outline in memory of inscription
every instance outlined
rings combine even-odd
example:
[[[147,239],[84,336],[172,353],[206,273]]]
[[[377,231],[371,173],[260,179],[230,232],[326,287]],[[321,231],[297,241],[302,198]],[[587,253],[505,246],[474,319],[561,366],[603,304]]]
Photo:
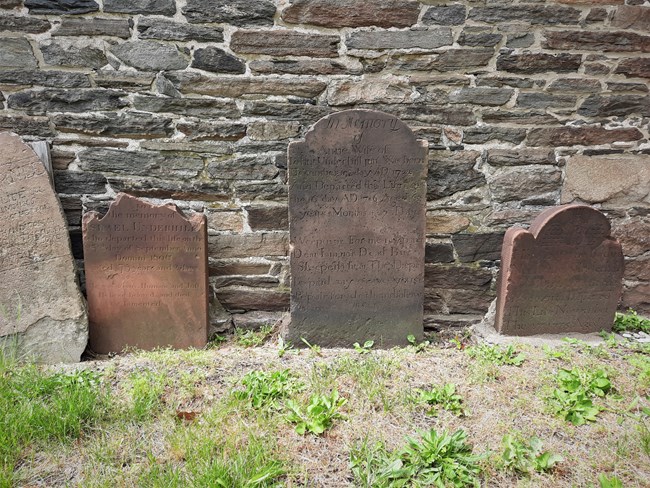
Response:
[[[324,346],[350,346],[355,342],[374,340],[377,345],[388,346],[405,344],[408,335],[422,336],[423,330],[423,293],[427,156],[427,143],[416,139],[411,130],[398,118],[381,112],[365,110],[349,110],[330,115],[317,122],[306,135],[304,142],[295,142],[289,145],[289,207],[291,254],[291,318],[285,336],[296,344],[301,344],[301,339]]]
[[[497,300],[495,327],[501,334],[522,336],[546,333],[591,332],[611,330],[618,301],[621,293],[624,264],[621,246],[610,234],[610,223],[602,213],[586,205],[566,205],[551,208],[542,213],[533,221],[529,230],[513,227],[506,232],[502,251]]]
[[[7,341],[13,346],[17,346],[20,353],[45,363],[78,362],[88,340],[88,325],[84,303],[78,288],[65,217],[44,166],[32,149],[15,134],[0,133],[0,209],[3,225],[0,231],[0,349]]]
[[[126,194],[120,194],[110,207],[108,213],[102,219],[95,211],[84,215],[83,228],[85,265],[90,324],[90,345],[92,350],[99,353],[118,352],[127,347],[146,349],[169,346],[180,348],[206,346],[208,331],[207,256],[207,240],[205,216],[197,214],[187,219],[173,204],[157,206]]]

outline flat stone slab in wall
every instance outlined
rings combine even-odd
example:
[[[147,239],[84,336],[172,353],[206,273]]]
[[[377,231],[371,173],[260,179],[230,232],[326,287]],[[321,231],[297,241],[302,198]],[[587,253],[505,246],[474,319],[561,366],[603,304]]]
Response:
[[[621,246],[610,234],[610,224],[607,218],[597,210],[585,205],[564,205],[549,209],[541,213],[532,223],[529,230],[513,227],[506,232],[501,257],[501,266],[498,287],[495,327],[500,334],[523,336],[550,333],[560,334],[571,332],[585,333],[611,329],[618,301],[621,294],[624,264]]]
[[[374,340],[377,347],[407,344],[407,335],[423,336],[423,317],[426,177],[427,173],[427,143],[416,139],[411,130],[398,118],[381,112],[366,110],[349,110],[330,115],[317,122],[306,135],[304,142],[291,143],[288,150],[290,239],[291,245],[291,319],[284,337],[301,346],[303,338],[314,345],[351,347],[354,342]]]
[[[86,213],[83,218],[83,240],[90,327],[90,348],[97,353],[119,352],[128,347],[147,349],[170,346],[175,348],[200,347],[206,346],[208,335],[207,231],[205,216],[199,213],[187,218],[172,204],[158,206],[125,194],[119,194],[104,217],[95,212]]]
[[[65,218],[46,169],[32,149],[16,135],[4,132],[0,134],[0,213],[3,223],[0,237],[0,347],[17,347],[19,353],[44,363],[74,362],[79,361],[88,341],[88,324],[84,301],[78,288]]]

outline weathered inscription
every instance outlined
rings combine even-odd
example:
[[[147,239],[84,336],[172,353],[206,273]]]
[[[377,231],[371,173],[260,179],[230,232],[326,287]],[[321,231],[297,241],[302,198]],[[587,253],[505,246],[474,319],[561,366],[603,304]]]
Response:
[[[172,205],[156,206],[125,194],[120,194],[103,219],[93,212],[85,215],[83,220],[85,262],[90,321],[90,345],[94,351],[103,353],[120,351],[128,346],[146,349],[168,346],[179,347],[203,347],[207,340],[207,254],[205,217],[199,214],[187,219]]]
[[[305,142],[292,143],[289,148],[289,205],[291,250],[291,324],[287,335],[295,342],[300,343],[300,337],[324,345],[350,346],[354,342],[372,339],[384,346],[404,344],[408,334],[422,335],[425,203],[427,162],[427,143],[416,140],[409,128],[397,118],[380,112],[353,109],[323,118],[308,132]]]
[[[77,286],[66,223],[46,170],[34,152],[14,134],[2,133],[0,137],[0,213],[3,224],[0,228],[0,335],[0,341],[9,336],[14,337],[21,352],[43,362],[53,363],[78,361],[87,343],[88,333],[85,308]]]
[[[531,225],[530,232],[520,228],[510,228],[504,237],[497,303],[496,328],[501,333],[511,335],[530,335],[544,333],[593,332],[611,329],[617,304],[622,288],[623,256],[620,244],[610,236],[610,224],[604,215],[591,207],[580,205],[567,205],[549,209],[538,216]]]

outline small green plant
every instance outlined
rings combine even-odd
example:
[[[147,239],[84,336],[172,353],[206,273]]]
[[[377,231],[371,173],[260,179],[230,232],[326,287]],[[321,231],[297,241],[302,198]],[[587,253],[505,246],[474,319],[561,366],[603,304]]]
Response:
[[[434,429],[420,433],[418,438],[406,437],[407,445],[400,450],[391,453],[385,450],[383,443],[378,443],[371,447],[365,443],[351,451],[350,466],[356,481],[363,487],[382,488],[419,487],[432,486],[443,488],[448,487],[480,487],[479,476],[481,472],[479,462],[484,456],[472,454],[472,446],[467,444],[467,434],[461,429],[450,435],[445,431],[439,434]]]
[[[650,319],[645,319],[638,316],[637,312],[629,308],[626,314],[616,312],[614,323],[612,330],[617,333],[626,332],[641,332],[650,333]]]
[[[518,353],[513,345],[509,345],[504,349],[498,345],[480,344],[466,349],[467,353],[472,357],[486,362],[498,365],[504,365],[521,366],[525,359],[525,355],[522,353]]]
[[[467,415],[463,405],[463,400],[461,396],[456,393],[456,386],[452,383],[448,383],[441,387],[432,387],[429,391],[420,389],[415,391],[418,395],[417,400],[420,403],[424,403],[430,405],[427,415],[437,416],[440,408],[447,410],[458,416]]]
[[[293,349],[293,346],[289,340],[285,342],[281,335],[278,338],[278,357],[283,357],[288,351]]]
[[[364,342],[363,346],[362,346],[357,342],[354,343],[353,346],[356,352],[360,354],[365,354],[369,353],[371,349],[374,345],[374,341],[370,340]]]
[[[608,477],[608,476],[604,474],[599,474],[598,480],[600,488],[625,488],[620,480],[620,479],[615,476]]]
[[[596,420],[596,415],[603,409],[592,402],[593,397],[603,397],[612,391],[612,385],[606,373],[601,370],[592,371],[576,368],[572,369],[561,369],[556,376],[557,387],[553,391],[551,397],[546,399],[553,409],[554,413],[560,416],[574,425],[579,426]]]
[[[557,360],[568,360],[571,358],[572,350],[567,346],[557,347],[553,347],[545,343],[542,347],[543,352],[548,359]]]
[[[259,346],[264,343],[267,338],[273,331],[273,325],[264,325],[257,331],[239,328],[235,327],[235,336],[237,344],[246,348]]]
[[[244,390],[237,390],[233,391],[233,396],[239,400],[245,401],[253,408],[271,408],[275,409],[279,408],[278,400],[286,399],[292,395],[301,391],[305,388],[303,383],[290,370],[287,369],[273,372],[253,371],[247,374],[242,378],[241,383],[244,387]]]
[[[516,436],[507,433],[502,439],[503,452],[499,464],[500,469],[513,471],[521,474],[528,475],[534,472],[542,472],[551,470],[555,465],[563,460],[562,456],[550,452],[542,450],[542,442],[538,437],[533,437],[527,442]]]
[[[332,426],[334,420],[344,418],[338,410],[348,401],[340,397],[337,390],[333,390],[329,395],[320,395],[316,394],[311,396],[307,406],[304,410],[299,404],[292,400],[288,400],[286,403],[289,413],[286,418],[291,423],[296,423],[296,432],[302,435],[308,432],[319,435]]]
[[[407,340],[409,343],[414,349],[416,353],[420,353],[425,351],[430,344],[431,343],[427,340],[422,341],[418,343],[416,337],[412,334],[411,334],[407,336]]]
[[[217,349],[227,341],[227,337],[222,335],[216,334],[214,334],[210,339],[206,347],[206,349]]]
[[[312,353],[316,356],[322,356],[322,350],[320,346],[318,345],[309,343],[306,339],[301,337],[301,341],[308,346]]]

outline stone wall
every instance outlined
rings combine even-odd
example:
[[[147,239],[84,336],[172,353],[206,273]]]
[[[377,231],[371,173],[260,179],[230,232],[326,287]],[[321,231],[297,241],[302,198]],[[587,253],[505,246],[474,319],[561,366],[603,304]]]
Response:
[[[253,325],[289,308],[286,152],[288,143],[301,137],[311,124],[330,112],[354,107],[378,109],[402,118],[431,147],[428,185],[425,312],[428,327],[461,326],[476,320],[492,301],[502,235],[511,224],[525,224],[545,207],[566,202],[587,202],[604,211],[612,220],[627,257],[626,287],[622,305],[650,314],[650,34],[650,2],[639,0],[475,1],[397,0],[129,0],[0,0],[0,129],[10,129],[27,139],[51,141],[56,188],[65,207],[77,259],[81,260],[80,219],[83,210],[105,210],[118,191],[159,199],[170,199],[186,210],[204,211],[208,217],[213,326]]]

